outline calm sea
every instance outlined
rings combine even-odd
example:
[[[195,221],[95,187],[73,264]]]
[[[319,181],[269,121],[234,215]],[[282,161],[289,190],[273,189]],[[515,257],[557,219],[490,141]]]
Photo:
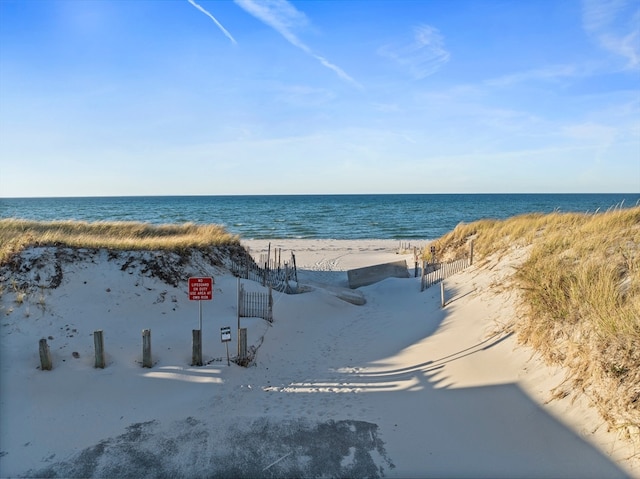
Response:
[[[587,212],[602,211],[619,206],[630,207],[640,204],[640,193],[625,194],[435,194],[417,195],[411,194],[367,195],[181,196],[51,198],[0,198],[0,218],[12,217],[38,220],[137,221],[156,224],[193,222],[222,224],[229,231],[246,239],[319,238],[342,239],[433,239],[441,236],[461,222],[470,222],[484,218],[502,219],[520,214],[534,212]]]

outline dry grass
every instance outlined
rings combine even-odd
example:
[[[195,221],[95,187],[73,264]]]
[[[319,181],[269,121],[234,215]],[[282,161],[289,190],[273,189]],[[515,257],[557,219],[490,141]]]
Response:
[[[68,221],[42,222],[17,219],[0,219],[0,264],[4,263],[11,255],[29,246],[42,245],[61,245],[80,248],[105,248],[115,250],[183,250],[189,248],[198,248],[227,245],[237,245],[241,242],[238,237],[227,232],[221,225],[197,225],[190,223],[178,225],[161,225],[157,226],[145,223],[131,222],[90,222]]]
[[[503,221],[484,220],[468,224],[462,224],[435,242],[439,257],[447,260],[467,253],[469,240],[474,238],[474,251],[479,260],[495,254],[505,254],[515,245],[531,245],[531,254],[515,275],[515,283],[520,290],[526,316],[516,321],[515,327],[522,342],[535,348],[550,362],[567,366],[571,373],[565,392],[579,390],[588,395],[611,426],[622,430],[640,440],[640,206],[594,214],[575,214],[523,215]]]

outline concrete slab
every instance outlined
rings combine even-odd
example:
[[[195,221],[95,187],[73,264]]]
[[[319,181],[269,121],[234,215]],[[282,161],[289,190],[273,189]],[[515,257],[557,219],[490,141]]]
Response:
[[[349,270],[347,271],[349,287],[353,289],[363,286],[369,285],[390,277],[403,278],[410,278],[406,260],[402,260],[389,263],[360,268]]]

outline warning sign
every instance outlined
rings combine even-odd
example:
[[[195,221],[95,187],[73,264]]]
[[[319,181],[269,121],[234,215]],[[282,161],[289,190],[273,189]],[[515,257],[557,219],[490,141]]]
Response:
[[[192,277],[188,279],[189,289],[189,300],[212,300],[213,296],[213,279],[210,277]]]

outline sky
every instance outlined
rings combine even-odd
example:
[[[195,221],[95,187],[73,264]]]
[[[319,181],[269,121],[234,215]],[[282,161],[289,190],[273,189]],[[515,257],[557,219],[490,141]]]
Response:
[[[640,192],[640,0],[573,1],[449,0],[288,1],[284,0],[64,1],[0,0],[0,197],[65,196],[404,193]]]

